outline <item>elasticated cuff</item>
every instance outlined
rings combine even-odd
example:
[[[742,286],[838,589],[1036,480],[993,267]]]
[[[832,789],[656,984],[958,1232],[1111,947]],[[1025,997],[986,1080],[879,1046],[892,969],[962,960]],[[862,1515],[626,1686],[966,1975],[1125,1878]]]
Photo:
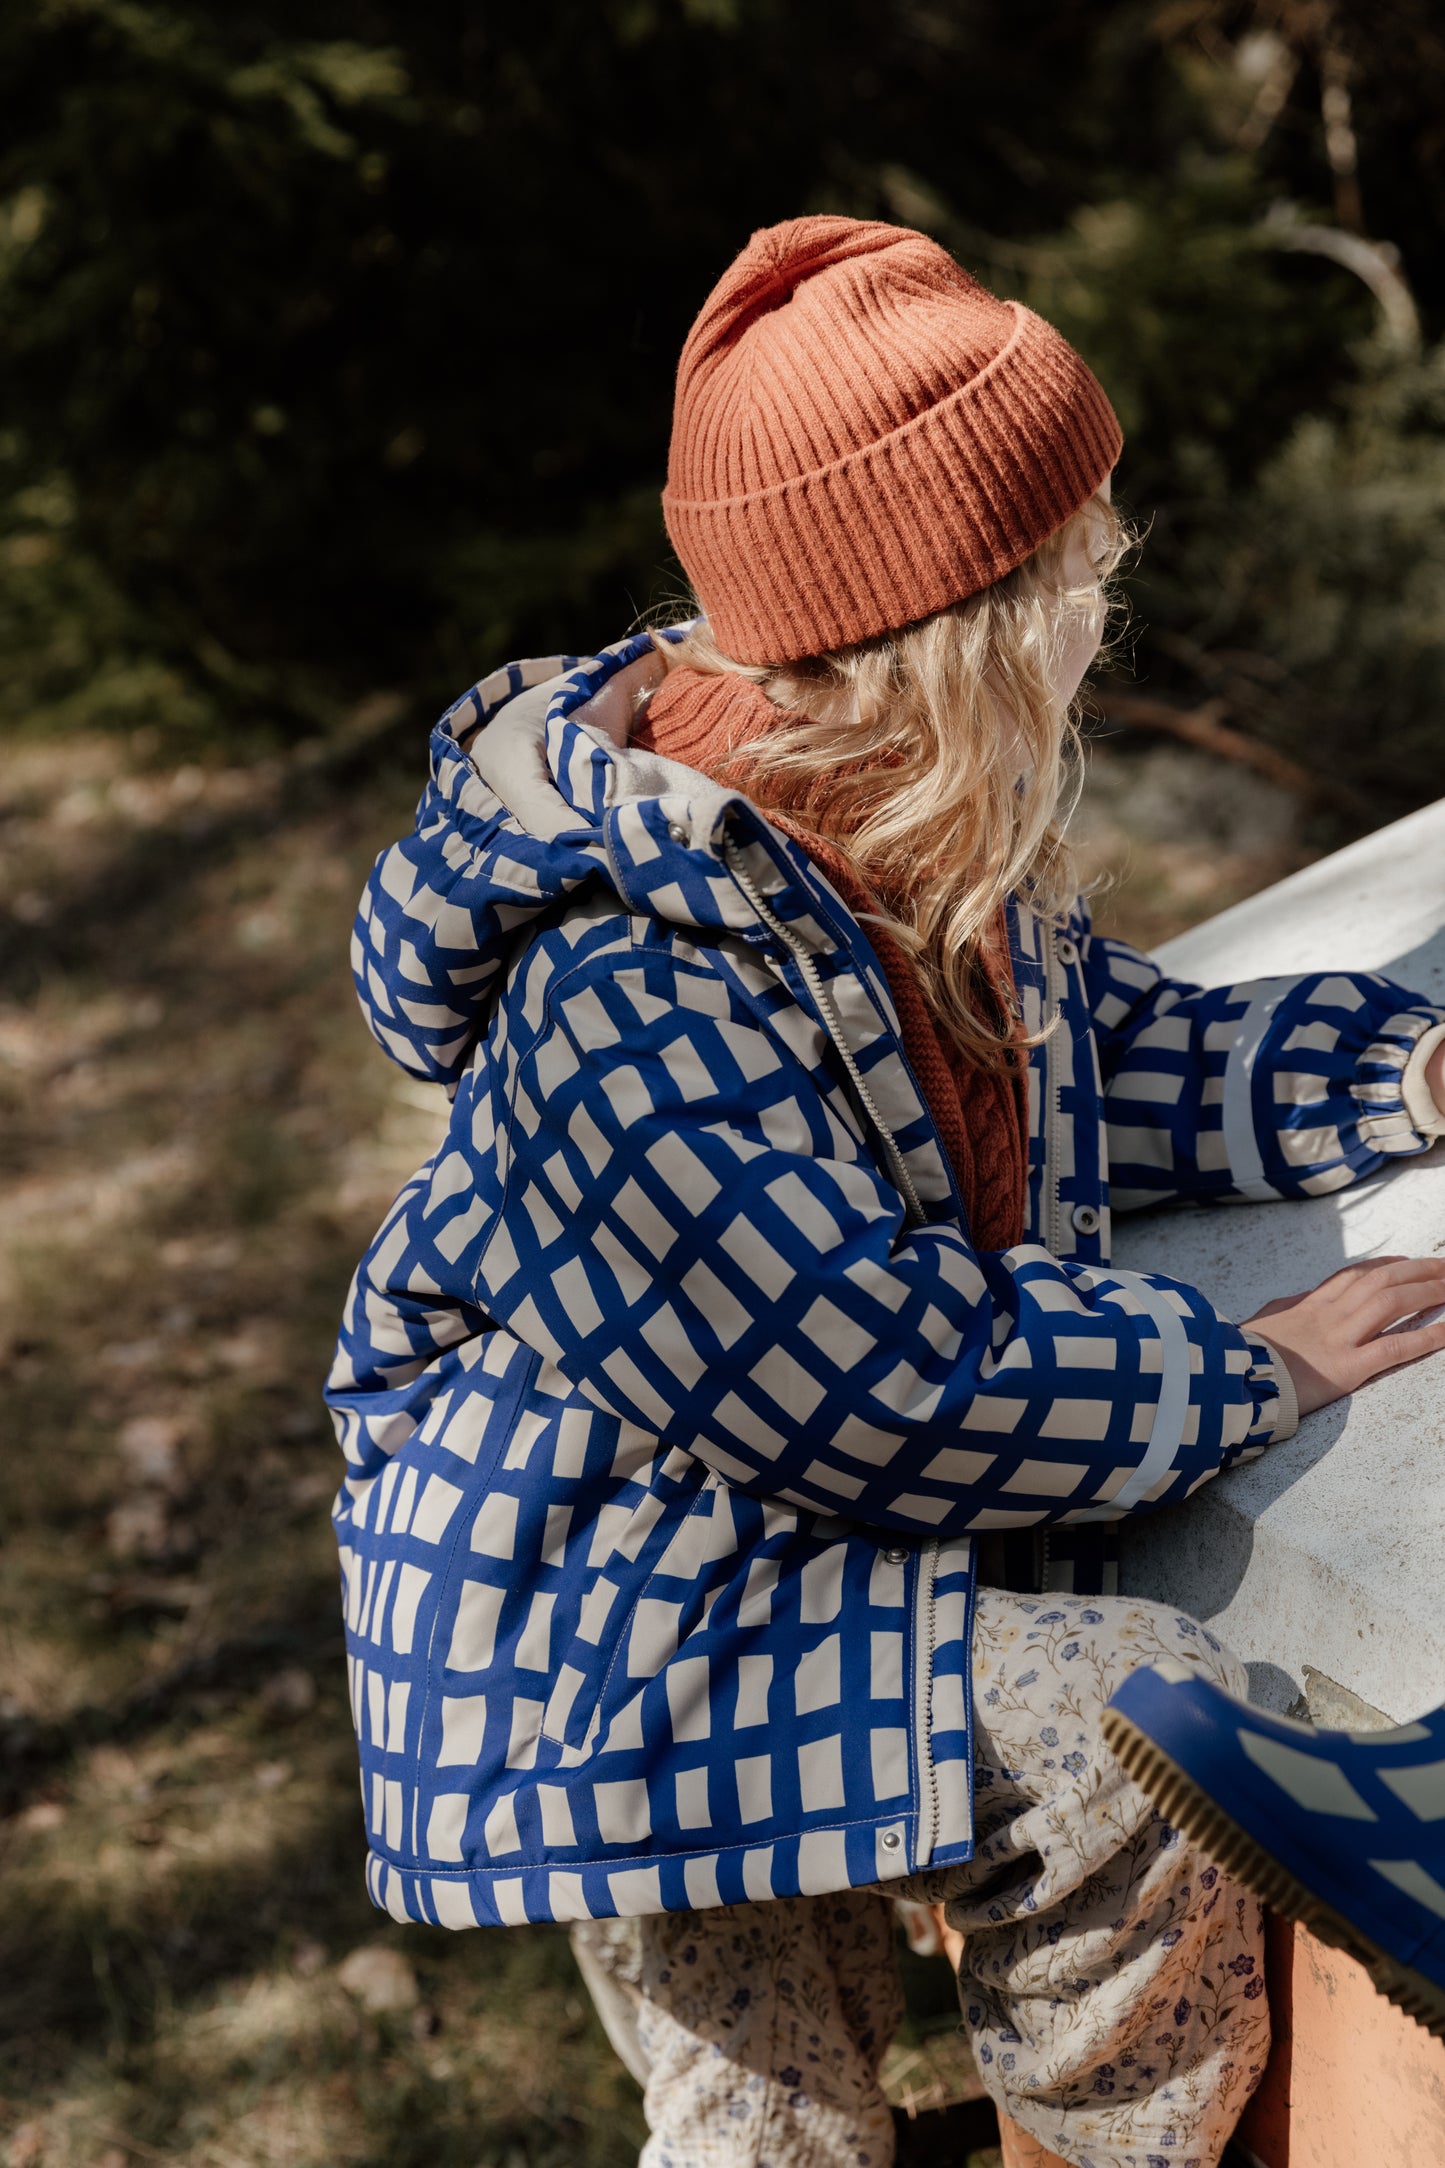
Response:
[[[1247,1458],[1294,1435],[1300,1420],[1297,1392],[1291,1373],[1281,1353],[1254,1328],[1245,1335],[1252,1359],[1247,1383],[1261,1409],[1237,1457]]]
[[[1433,1141],[1445,1134],[1445,1112],[1436,1101],[1426,1077],[1426,1066],[1436,1049],[1445,1039],[1445,1021],[1430,1028],[1417,1042],[1402,1072],[1401,1085],[1402,1097],[1407,1114],[1420,1135]]]
[[[1361,1057],[1350,1090],[1358,1109],[1358,1131],[1363,1142],[1382,1155],[1412,1154],[1445,1133],[1445,1118],[1435,1104],[1424,1077],[1424,1064],[1445,1033],[1445,1017],[1439,1009],[1422,1007],[1391,1016]]]

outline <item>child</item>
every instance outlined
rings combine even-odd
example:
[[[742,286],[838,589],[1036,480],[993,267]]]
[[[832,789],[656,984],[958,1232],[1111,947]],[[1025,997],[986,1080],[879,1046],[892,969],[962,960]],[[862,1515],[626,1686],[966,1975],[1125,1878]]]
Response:
[[[1380,1264],[1253,1326],[1227,1323],[1196,1290],[1108,1265],[1109,1203],[1319,1194],[1420,1148],[1421,1041],[1440,1013],[1375,975],[1199,992],[1092,930],[1069,891],[1059,830],[1076,749],[1069,708],[1099,640],[1118,531],[1107,497],[1121,436],[1101,387],[1048,324],[985,291],[921,234],[839,218],[806,218],[757,234],[705,304],[680,366],[666,518],[706,619],[685,632],[499,671],[442,718],[414,834],[382,855],[362,903],[354,956],[363,1005],[386,1051],[455,1094],[446,1144],[403,1190],[357,1274],[328,1393],[350,1469],[337,1506],[375,1900],[397,1916],[450,1926],[566,1919],[613,2036],[645,2083],[653,2168],[765,2161],[887,2167],[893,2137],[877,2071],[898,2011],[886,1890],[941,1901],[965,1940],[960,1996],[1010,2160],[1211,2168],[1263,2064],[1268,2040],[1255,1901],[1169,1830],[1100,1743],[1100,1711],[1126,1673],[1170,1657],[1238,1690],[1241,1668],[1193,1621],[1106,1593],[1108,1525],[1170,1501],[1292,1430],[1299,1385],[1315,1403],[1445,1339],[1377,1331],[1445,1294],[1445,1264]]]

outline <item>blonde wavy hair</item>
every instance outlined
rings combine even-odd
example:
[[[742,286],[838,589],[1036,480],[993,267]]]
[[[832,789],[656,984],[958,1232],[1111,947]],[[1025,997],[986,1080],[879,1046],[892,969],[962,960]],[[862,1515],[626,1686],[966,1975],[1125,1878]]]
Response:
[[[1081,612],[1117,607],[1109,582],[1133,539],[1107,498],[1095,496],[1027,560],[992,586],[918,623],[837,651],[780,666],[742,665],[720,652],[703,620],[675,639],[653,636],[668,668],[737,674],[759,687],[789,720],[729,753],[713,774],[832,845],[845,859],[918,973],[927,1005],[971,1060],[983,1067],[1006,1068],[1016,1060],[1017,1024],[1000,1010],[985,954],[1004,899],[1021,887],[1045,916],[1067,909],[1075,891],[1064,833],[1082,777],[1077,701],[1060,700],[1050,678]],[[1096,577],[1086,587],[1067,587],[1064,573],[1076,543],[1085,547]]]

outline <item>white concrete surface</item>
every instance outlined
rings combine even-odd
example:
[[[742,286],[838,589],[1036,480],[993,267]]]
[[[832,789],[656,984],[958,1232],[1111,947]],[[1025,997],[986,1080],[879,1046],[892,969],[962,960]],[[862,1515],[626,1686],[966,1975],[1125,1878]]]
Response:
[[[1124,1524],[1122,1587],[1176,1603],[1213,1625],[1249,1665],[1253,1699],[1280,1710],[1306,1694],[1306,1666],[1396,1719],[1409,1719],[1445,1699],[1445,1359],[1445,1354],[1381,1380],[1305,1420],[1295,1438],[1208,1485],[1186,1505]],[[1208,984],[1329,967],[1381,970],[1436,1002],[1445,1003],[1445,804],[1444,799],[1194,929],[1158,952],[1170,973]],[[1423,1255],[1445,1250],[1445,1147],[1444,1143],[1358,1188],[1319,1200],[1134,1214],[1116,1222],[1115,1258],[1130,1268],[1163,1270],[1202,1288],[1226,1316],[1245,1318],[1268,1297],[1312,1286],[1344,1261],[1382,1252]]]

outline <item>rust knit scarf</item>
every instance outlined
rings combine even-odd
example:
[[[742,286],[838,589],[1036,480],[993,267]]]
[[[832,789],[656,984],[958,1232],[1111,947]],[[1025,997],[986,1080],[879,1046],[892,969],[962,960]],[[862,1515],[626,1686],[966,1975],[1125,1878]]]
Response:
[[[887,930],[871,923],[864,930],[885,974],[900,1023],[905,1051],[937,1126],[962,1196],[975,1248],[1000,1251],[1023,1239],[1027,1159],[1023,1048],[1014,1074],[976,1067],[933,1018],[907,953]],[[736,675],[715,676],[684,668],[669,674],[633,731],[633,742],[706,773],[712,774],[728,756],[777,725],[782,715],[759,689]],[[856,914],[874,908],[842,853],[787,815],[768,809],[768,818],[801,845]],[[1012,1012],[1014,990],[1003,914],[988,945],[987,966],[1001,1015]]]

